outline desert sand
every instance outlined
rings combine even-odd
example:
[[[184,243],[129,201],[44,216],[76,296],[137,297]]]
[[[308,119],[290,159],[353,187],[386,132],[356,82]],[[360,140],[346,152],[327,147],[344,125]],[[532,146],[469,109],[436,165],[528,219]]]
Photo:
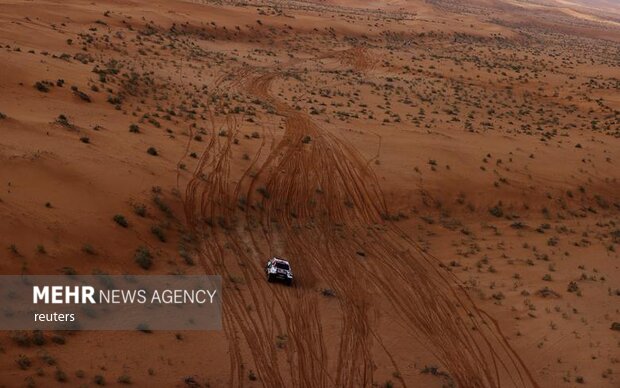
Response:
[[[290,1],[42,1],[8,0],[0,3],[0,274],[220,274],[224,282],[223,331],[202,332],[3,332],[0,336],[0,387],[30,387],[115,385],[197,387],[255,386],[280,387],[616,387],[620,385],[619,347],[620,297],[620,9],[614,1]],[[263,265],[273,254],[289,258],[296,278],[293,288],[266,282]]]

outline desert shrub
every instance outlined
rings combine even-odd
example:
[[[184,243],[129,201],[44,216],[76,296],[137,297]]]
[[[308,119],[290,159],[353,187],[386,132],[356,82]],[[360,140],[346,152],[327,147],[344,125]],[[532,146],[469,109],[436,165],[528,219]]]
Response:
[[[54,376],[57,381],[60,382],[66,382],[68,379],[66,373],[60,369],[57,369],[55,372]]]
[[[266,187],[260,187],[256,190],[265,198],[267,199],[271,196],[270,195]]]
[[[156,156],[158,155],[158,151],[153,147],[149,147],[147,150],[147,152],[149,155]]]
[[[72,127],[68,119],[64,114],[60,114],[56,120],[56,123],[66,127]]]
[[[559,298],[560,296],[561,295],[548,287],[544,287],[537,291],[536,290],[536,295],[537,295],[544,298]]]
[[[151,227],[151,232],[162,242],[166,242],[166,237],[164,231],[160,226],[155,226],[155,225]]]
[[[55,365],[57,364],[57,360],[47,352],[43,351],[40,355],[41,360],[46,364],[52,366],[50,365]]]
[[[305,135],[302,140],[302,143],[307,144],[311,142],[312,140],[312,139],[309,135]]]
[[[66,342],[66,340],[64,336],[59,334],[55,334],[57,335],[53,335],[51,339],[53,343],[61,345],[64,345]]]
[[[122,98],[118,96],[114,96],[110,95],[109,97],[108,95],[107,101],[111,104],[116,105],[120,105],[122,102]]]
[[[82,251],[87,254],[92,255],[96,255],[96,250],[89,244],[84,244],[82,248]]]
[[[41,330],[34,330],[33,333],[32,340],[35,345],[40,346],[44,345],[46,342],[45,336]]]
[[[19,330],[21,331],[16,331],[11,333],[10,337],[12,341],[16,343],[17,345],[22,347],[26,347],[30,346],[31,342],[31,338],[26,331],[23,331]]]
[[[154,195],[153,198],[154,203],[156,204],[160,211],[162,211],[165,215],[169,217],[173,217],[173,213],[171,208],[167,205],[159,195]]]
[[[147,210],[145,205],[140,203],[135,203],[137,204],[133,204],[133,209],[135,214],[141,217],[145,217],[147,214]]]
[[[422,369],[421,373],[426,374],[437,376],[441,375],[445,372],[441,372],[437,366],[436,366],[430,365],[432,366],[426,366]]]
[[[136,124],[131,124],[129,127],[129,132],[134,133],[140,133],[140,130],[138,125]]]
[[[20,256],[20,253],[16,245],[15,244],[11,244],[10,246],[9,244],[8,250],[12,253],[17,256]]]
[[[153,258],[148,248],[141,246],[136,251],[134,257],[135,262],[143,269],[146,270],[150,269],[152,266]]]
[[[495,206],[489,209],[490,214],[494,216],[499,218],[503,216],[503,209],[498,205]]]
[[[93,379],[93,382],[97,385],[103,386],[106,385],[105,379],[104,376],[100,375],[95,375]]]
[[[579,287],[577,283],[575,281],[571,281],[568,286],[567,289],[567,291],[572,293],[577,292],[579,291]]]
[[[77,87],[73,86],[72,85],[72,89],[74,94],[75,95],[82,100],[89,103],[92,102],[92,101],[89,95],[79,90]]]
[[[30,358],[24,355],[19,355],[17,360],[16,361],[20,369],[25,370],[29,368],[32,364]]]
[[[335,297],[336,295],[335,291],[334,290],[329,288],[326,288],[321,291],[321,294],[326,297]]]
[[[281,349],[287,348],[286,347],[288,339],[287,335],[283,334],[281,334],[276,336],[276,346]]]
[[[129,375],[122,375],[118,377],[117,382],[120,384],[130,384],[132,383],[131,378]]]
[[[189,253],[184,249],[180,249],[179,252],[179,254],[184,261],[187,265],[191,266],[195,265],[195,263],[193,259]]]
[[[38,91],[47,93],[50,89],[50,83],[46,81],[37,81],[34,86]]]
[[[77,272],[73,267],[67,266],[63,267],[62,267],[60,271],[64,274],[70,276],[77,275]]]
[[[113,218],[113,219],[116,223],[122,227],[127,228],[129,224],[128,223],[128,222],[124,216],[120,214],[116,214]]]

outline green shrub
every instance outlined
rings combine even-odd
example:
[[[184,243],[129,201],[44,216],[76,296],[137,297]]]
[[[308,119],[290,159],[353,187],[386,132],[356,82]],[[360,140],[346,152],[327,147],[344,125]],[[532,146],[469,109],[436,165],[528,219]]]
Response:
[[[40,330],[35,330],[34,332],[33,330],[33,335],[32,339],[34,344],[38,346],[41,346],[45,344],[46,342],[45,337],[42,331]]]
[[[264,198],[269,199],[270,197],[270,195],[266,187],[259,187],[257,190]]]
[[[59,382],[66,382],[68,379],[66,373],[60,369],[57,369],[55,372],[55,379]]]
[[[49,87],[49,83],[46,81],[37,81],[34,86],[38,91],[47,93],[50,89]]]
[[[129,224],[128,223],[128,222],[124,216],[120,214],[118,214],[114,216],[113,219],[116,223],[122,227],[127,228]]]
[[[148,248],[142,246],[137,249],[134,257],[135,261],[142,269],[147,270],[151,268],[152,264],[153,258]]]
[[[30,346],[31,342],[31,339],[29,335],[26,331],[23,331],[19,330],[21,331],[16,331],[11,333],[10,337],[17,345],[22,347],[26,347]]]
[[[155,225],[151,227],[151,232],[162,242],[166,242],[166,237],[164,232],[162,228],[158,226]]]
[[[130,376],[126,375],[122,375],[118,377],[117,382],[120,384],[130,384],[132,383],[131,378]]]
[[[96,255],[96,252],[94,248],[89,244],[84,244],[82,248],[82,251],[87,254],[92,255]]]
[[[135,214],[141,217],[145,217],[147,214],[147,210],[145,205],[140,203],[137,203],[133,205],[133,209]]]
[[[27,356],[23,355],[19,355],[17,360],[16,361],[20,369],[25,370],[29,368],[32,364],[31,360]]]
[[[109,95],[107,101],[111,104],[116,105],[120,105],[122,102],[122,98],[119,96],[115,96]]]
[[[173,213],[171,208],[167,205],[159,195],[154,195],[153,198],[154,203],[155,203],[160,210],[167,216],[172,218],[173,217]]]
[[[499,218],[503,216],[503,209],[499,206],[495,206],[491,208],[490,207],[489,211],[492,215]]]
[[[106,384],[104,376],[100,375],[95,375],[93,381],[96,385],[98,385],[102,386],[106,385]]]

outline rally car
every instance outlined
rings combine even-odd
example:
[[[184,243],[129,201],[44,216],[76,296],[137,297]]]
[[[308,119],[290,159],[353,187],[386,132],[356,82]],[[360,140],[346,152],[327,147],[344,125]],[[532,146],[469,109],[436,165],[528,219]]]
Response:
[[[265,269],[268,281],[271,282],[278,280],[283,281],[286,285],[291,286],[293,279],[293,274],[290,265],[288,261],[277,257],[272,257],[267,263]]]

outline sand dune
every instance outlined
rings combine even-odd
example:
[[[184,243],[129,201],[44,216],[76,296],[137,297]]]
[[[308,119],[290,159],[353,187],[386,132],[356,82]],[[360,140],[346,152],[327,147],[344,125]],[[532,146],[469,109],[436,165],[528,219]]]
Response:
[[[119,385],[130,383],[136,386],[485,387],[618,386],[618,322],[620,215],[618,23],[599,14],[610,2],[585,7],[568,2],[250,1],[15,1],[0,3],[0,265],[2,274],[221,274],[224,281],[223,330],[211,332],[4,332],[1,341],[0,383],[4,386]],[[296,275],[293,288],[266,282],[262,266],[273,254],[288,257]],[[135,263],[137,249],[148,250],[154,260],[148,270]]]

